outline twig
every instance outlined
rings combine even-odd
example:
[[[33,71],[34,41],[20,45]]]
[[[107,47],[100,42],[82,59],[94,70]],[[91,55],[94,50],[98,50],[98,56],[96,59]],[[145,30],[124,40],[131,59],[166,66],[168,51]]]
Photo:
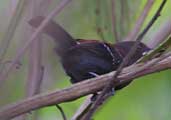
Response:
[[[22,13],[23,13],[25,7],[24,7],[26,3],[26,0],[19,0],[15,9],[15,11],[12,16],[9,24],[4,36],[3,37],[2,41],[1,39],[0,48],[0,63],[3,61],[4,57],[9,46],[11,40],[15,33],[16,28],[20,21]],[[4,68],[4,65],[0,65],[0,74]]]
[[[79,119],[75,119],[78,120],[87,120],[87,117],[89,113],[89,111],[91,108],[93,104],[92,103],[89,107]],[[110,94],[103,96],[103,102],[98,105],[96,109],[97,109],[104,104],[107,99],[112,95],[109,95],[114,93],[110,93]]]
[[[89,110],[89,114],[88,112],[86,119],[85,117],[85,120],[90,120],[91,117],[98,107],[101,102],[102,104],[102,99],[105,94],[110,90],[115,83],[117,81],[118,81],[117,77],[122,71],[122,70],[125,66],[130,60],[130,59],[135,53],[143,37],[154,23],[159,16],[161,11],[165,4],[167,0],[163,0],[159,8],[156,12],[155,14],[147,26],[140,35],[136,38],[136,42],[135,43],[127,55],[123,60],[123,61],[120,65],[116,71],[116,72],[113,77],[113,78],[109,80],[109,81],[106,85],[102,91],[102,93],[98,96],[96,101],[95,102],[92,106],[93,107]],[[145,8],[147,9],[146,6]]]
[[[126,41],[134,41],[140,31],[141,28],[150,10],[151,9],[154,2],[154,0],[147,0],[147,2],[142,13],[141,14],[135,24],[135,27],[133,29],[128,35],[125,40]]]
[[[63,111],[62,107],[61,107],[57,104],[56,106],[59,110],[63,118],[63,120],[67,120],[67,118],[64,111]]]
[[[0,82],[4,81],[8,75],[8,74],[12,69],[13,71],[13,69],[15,65],[25,52],[30,45],[37,37],[42,31],[53,17],[59,14],[66,5],[72,1],[73,0],[61,0],[61,1],[56,7],[46,18],[36,30],[29,40],[28,40],[20,51],[16,56],[11,64],[4,73],[0,74]]]
[[[40,84],[42,79],[40,79],[43,75],[41,61],[41,52],[42,42],[40,36],[30,45],[29,54],[29,58],[28,75],[26,84],[27,92],[27,97],[35,95],[37,93],[39,93]],[[28,8],[26,16],[25,16],[27,21],[36,16],[41,14],[40,10],[40,6],[38,6],[38,2],[35,2],[35,0],[30,0],[28,3]],[[26,40],[29,40],[30,36],[34,33],[32,28],[31,30],[27,23],[26,25],[28,25],[24,27],[28,28],[26,31],[26,35],[23,37],[26,37]]]
[[[49,93],[37,95],[24,100],[19,102],[5,107],[0,110],[0,119],[3,120],[7,120],[13,118],[22,114],[27,113],[40,108],[54,105],[66,102],[72,101],[86,95],[91,94],[92,94],[101,90],[106,84],[109,80],[113,78],[113,76],[115,73],[115,71],[92,79],[91,79],[72,85],[71,87],[60,90],[54,91]],[[145,75],[163,70],[170,69],[171,67],[171,56],[168,56],[170,57],[164,59],[160,62],[154,65],[147,69],[142,72],[138,73],[135,71],[141,71],[139,70],[145,69],[143,65],[144,64],[135,64],[129,67],[125,68],[124,69],[121,75],[119,75],[118,79],[119,79],[114,86],[115,87],[123,84],[126,82],[131,81],[131,80]],[[151,62],[155,60],[155,59],[152,60],[148,62]],[[147,61],[146,65],[148,63]],[[131,68],[134,67],[134,69]],[[161,58],[156,58],[159,59]]]
[[[163,23],[156,33],[152,36],[148,42],[148,44],[147,45],[152,48],[155,48],[157,46],[168,37],[171,33],[171,20],[169,17],[168,21],[167,19],[165,23],[164,21]]]
[[[28,51],[29,49],[28,64],[29,64],[27,70],[28,68],[27,78],[26,76],[25,91],[25,97],[28,98],[35,95],[40,93],[41,85],[43,79],[44,69],[42,66],[42,45],[41,36],[38,36],[32,43],[29,47]],[[45,15],[45,12],[48,10],[41,11],[41,7],[44,5],[40,6],[39,7],[40,1],[38,0],[30,0],[26,3],[27,5],[24,11],[26,11],[24,16],[24,20],[28,21],[36,16],[41,15]],[[29,27],[27,23],[24,23],[23,29],[24,27],[24,32],[25,34],[21,37],[26,41],[28,41],[29,40],[31,35],[34,33],[34,29],[31,29],[30,26]],[[38,120],[38,116],[37,111],[31,114],[25,114],[20,117],[21,119],[22,120],[26,120],[30,117],[35,120]],[[49,5],[50,4],[46,5],[49,6]]]
[[[88,95],[86,99],[79,108],[72,117],[71,120],[81,120],[78,118],[81,118],[90,107],[92,104],[91,99],[92,95],[89,95],[89,97]]]
[[[81,106],[74,115],[71,120],[81,120],[85,118],[87,114],[93,103],[91,100],[92,96],[93,95],[89,95],[82,105]],[[105,102],[106,98],[107,100],[110,95],[106,95],[108,96],[103,97],[103,98]],[[101,103],[99,107],[103,105],[103,103]]]

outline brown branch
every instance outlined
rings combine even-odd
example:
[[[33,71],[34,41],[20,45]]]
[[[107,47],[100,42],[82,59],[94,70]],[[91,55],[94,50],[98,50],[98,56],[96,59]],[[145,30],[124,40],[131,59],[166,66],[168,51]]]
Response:
[[[43,78],[43,73],[41,57],[42,53],[41,52],[42,45],[41,36],[40,36],[30,45],[29,54],[29,58],[28,75],[26,83],[27,95],[26,95],[27,97],[32,96],[39,93],[42,79],[40,78]],[[25,16],[27,21],[28,21],[36,16],[44,14],[40,10],[41,6],[37,5],[41,2],[40,1],[30,0],[28,3],[29,4],[28,7],[27,11],[28,11]],[[34,33],[34,30],[30,28],[26,22],[26,35],[24,35],[24,36],[26,40],[29,40],[30,36]]]
[[[91,104],[90,103],[87,109],[84,110],[86,111],[83,111],[81,115],[77,117],[79,118],[75,119],[76,120],[88,120],[87,117],[88,115],[89,117],[89,112],[91,109],[93,105],[92,103],[94,102],[90,102]],[[104,104],[106,100],[110,97],[111,97],[111,94],[112,94],[114,93],[109,93],[110,94],[106,94],[104,97],[103,95],[102,101],[103,102],[99,104],[96,109],[97,109]],[[112,97],[113,96],[115,95],[112,95]]]
[[[114,83],[118,81],[118,76],[122,71],[126,64],[128,63],[135,53],[136,49],[137,51],[138,45],[139,45],[141,41],[144,36],[155,22],[159,16],[167,0],[163,0],[155,14],[150,21],[145,29],[140,33],[136,39],[136,41],[132,48],[131,49],[123,60],[123,62],[121,63],[116,71],[116,72],[113,77],[113,78],[109,80],[103,89],[100,95],[99,95],[89,111],[87,115],[84,120],[90,120],[90,119],[100,104],[101,102],[102,104],[103,98],[103,97],[106,93],[110,91],[110,90],[113,86]],[[146,6],[145,8],[147,9]]]
[[[72,117],[71,120],[80,120],[80,118],[82,118],[85,114],[92,104],[91,97],[92,99],[92,95],[89,95],[89,97],[88,95],[86,99],[79,108]]]
[[[25,87],[25,95],[23,95],[27,98],[34,95],[39,94],[41,86],[41,85],[43,78],[43,74],[44,70],[41,64],[42,64],[42,60],[41,57],[42,53],[41,49],[42,47],[42,43],[41,36],[37,36],[39,37],[31,44],[29,48],[28,63],[28,71],[26,79]],[[45,17],[45,11],[46,13],[47,9],[44,9],[44,13],[43,10],[42,12],[40,8],[44,6],[49,6],[49,4],[42,4],[40,7],[40,0],[30,0],[26,2],[24,20],[22,21],[28,21],[36,16],[40,15],[44,15]],[[22,27],[24,31],[24,32],[23,36],[21,33],[22,38],[25,42],[29,40],[31,35],[34,33],[34,29],[31,29],[31,27],[27,25],[29,24],[24,22],[24,24]],[[25,114],[19,118],[15,118],[18,119],[22,120],[26,120],[30,117],[34,118],[34,120],[37,120],[38,115],[37,112],[30,114]]]
[[[134,41],[138,34],[147,16],[154,2],[154,0],[147,0],[147,2],[143,10],[143,11],[136,22],[134,28],[133,29],[129,34],[124,41]]]
[[[77,111],[77,114],[74,115],[72,120],[84,120],[86,116],[88,113],[88,109],[90,109],[92,105],[92,101],[91,103],[90,98],[87,99],[89,100],[84,101],[87,103],[84,105],[80,107],[82,108]],[[149,62],[143,66],[141,70],[139,71],[135,71],[136,74],[137,72],[137,74],[142,72],[146,69],[147,69],[156,64],[162,60],[170,56],[171,54],[171,53],[167,53],[169,54],[163,55],[158,59],[152,60],[154,61]],[[111,96],[109,96],[103,98],[105,102],[108,98],[109,97]],[[135,73],[133,73],[128,76],[131,76],[133,74]],[[103,104],[99,104],[101,105],[97,107],[99,107]],[[132,69],[135,69],[133,66]],[[128,71],[126,72],[129,72],[129,68]]]
[[[48,93],[34,96],[14,104],[7,106],[0,110],[0,119],[5,120],[13,118],[22,114],[27,113],[40,108],[48,106],[55,105],[60,103],[72,101],[77,99],[83,96],[94,93],[101,90],[106,84],[109,80],[113,78],[113,76],[115,73],[115,71],[101,76],[91,79],[72,85],[71,87],[60,90],[55,91]],[[155,65],[150,67],[151,68],[145,69],[143,65],[144,64],[136,64],[126,68],[123,70],[123,74],[119,75],[118,79],[120,80],[114,84],[116,85],[113,86],[117,86],[136,78],[139,77],[156,72],[164,70],[171,68],[171,56],[167,58]],[[141,69],[145,70],[142,72],[137,72],[139,71],[143,70]],[[154,59],[149,62],[151,62],[157,59]],[[131,68],[134,67],[134,69]],[[156,58],[159,59],[161,58]]]
[[[15,65],[23,55],[33,41],[35,41],[35,40],[42,31],[53,17],[60,13],[66,5],[72,1],[73,0],[61,0],[60,4],[58,4],[55,8],[46,18],[36,30],[32,36],[30,38],[21,49],[17,55],[16,55],[11,64],[11,66],[10,64],[6,71],[0,74],[0,82],[4,81],[7,77],[10,71],[13,70],[13,69]]]
[[[88,112],[93,104],[92,105],[93,102],[91,100],[92,96],[93,95],[87,97],[87,98],[77,111],[74,115],[71,120],[84,120],[88,113]],[[98,107],[102,106],[105,102],[111,95],[109,94],[103,97],[104,101],[104,102],[99,105]]]
[[[163,23],[156,33],[152,36],[148,42],[148,44],[147,45],[152,48],[154,48],[158,45],[163,41],[168,38],[168,37],[171,33],[171,19],[168,19],[167,21]]]

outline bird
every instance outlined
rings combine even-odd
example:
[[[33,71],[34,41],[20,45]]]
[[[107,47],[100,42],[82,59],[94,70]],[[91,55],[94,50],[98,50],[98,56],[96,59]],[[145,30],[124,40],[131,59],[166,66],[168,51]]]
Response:
[[[65,29],[56,22],[52,20],[50,20],[43,30],[43,34],[44,33],[51,37],[55,42],[55,51],[58,56],[59,56],[60,60],[65,72],[70,78],[71,83],[75,84],[76,83],[108,73],[116,70],[122,62],[124,58],[128,53],[132,46],[134,45],[135,41],[124,41],[113,44],[98,40],[76,39],[71,36]],[[130,61],[125,65],[127,66],[131,65],[134,63],[143,56],[143,54],[149,51],[150,49],[148,46],[141,42],[138,47],[135,53],[134,57],[132,57]],[[28,22],[31,26],[35,28],[39,27],[39,26],[45,18],[44,16],[37,16],[28,21]],[[127,82],[122,85],[117,86],[116,85],[115,90],[119,90],[125,87],[131,82]]]

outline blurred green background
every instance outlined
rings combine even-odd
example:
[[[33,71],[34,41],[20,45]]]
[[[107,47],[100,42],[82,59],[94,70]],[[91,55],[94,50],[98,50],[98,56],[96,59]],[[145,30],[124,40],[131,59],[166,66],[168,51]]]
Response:
[[[94,117],[95,120],[155,120],[171,120],[171,79],[170,70],[160,72],[142,77],[136,80],[127,87],[117,92],[115,96],[110,98],[96,113]],[[105,41],[113,43],[115,41],[113,35],[111,21],[111,0],[74,0],[54,19],[57,21],[75,38],[94,39],[102,40],[102,35]],[[4,57],[4,61],[11,61],[26,41],[25,36],[26,33],[25,28],[27,25],[27,19],[23,19],[27,16],[27,10],[30,8],[24,9],[19,19],[20,21],[10,42],[3,42],[2,40],[7,31],[12,14],[13,14],[18,1],[16,0],[4,0],[0,2],[0,46],[9,46]],[[42,49],[43,52],[42,57],[42,63],[45,68],[43,81],[41,85],[41,93],[70,86],[69,77],[66,76],[53,50],[53,41],[48,37],[43,35],[42,42],[43,40]],[[0,107],[20,100],[24,99],[26,92],[28,69],[28,52],[24,56],[21,60],[21,65],[19,69],[17,69],[10,73],[9,77],[0,86]],[[115,6],[116,18],[116,26],[119,40],[123,40],[132,29],[146,2],[146,0],[115,0],[116,2]],[[162,24],[171,18],[170,9],[171,11],[171,1],[168,0],[166,5],[162,11],[161,16],[153,26],[145,37],[144,41],[147,42],[155,34]],[[63,120],[57,108],[52,106],[53,107],[48,107],[37,110],[37,118],[30,117],[33,115],[29,115],[29,119],[46,120]],[[84,98],[72,102],[60,104],[61,105],[69,119],[83,102]],[[49,2],[44,5],[46,9],[41,8],[47,14],[61,1],[57,0],[49,0]],[[162,0],[156,0],[143,26],[145,26],[158,8]],[[101,30],[102,34],[98,34],[99,29]],[[9,66],[7,62],[4,67]],[[36,0],[44,2],[46,0]],[[4,48],[0,50],[6,50]],[[29,7],[25,5],[24,7]]]

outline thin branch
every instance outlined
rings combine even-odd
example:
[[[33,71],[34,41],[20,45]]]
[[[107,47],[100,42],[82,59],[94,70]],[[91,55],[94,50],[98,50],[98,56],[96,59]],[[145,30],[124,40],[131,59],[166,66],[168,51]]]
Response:
[[[115,83],[116,82],[118,81],[118,76],[122,71],[122,70],[125,66],[128,63],[135,53],[142,39],[147,32],[155,22],[159,16],[161,11],[165,4],[167,0],[163,0],[159,8],[156,12],[155,14],[151,20],[148,24],[146,28],[141,32],[143,33],[139,33],[141,34],[136,38],[136,42],[135,43],[131,49],[123,60],[123,62],[121,63],[116,71],[116,72],[113,77],[113,78],[108,81],[106,85],[102,91],[102,92],[97,98],[97,99],[92,106],[91,110],[90,108],[88,115],[87,113],[87,117],[85,117],[85,120],[90,120],[90,118],[91,118],[93,114],[96,110],[100,104],[101,102],[102,104],[103,97],[113,86]],[[144,8],[148,9],[147,7]]]
[[[29,54],[29,61],[28,72],[28,76],[26,86],[27,90],[27,97],[35,95],[39,91],[40,85],[42,79],[39,78],[43,78],[40,76],[44,76],[40,73],[42,73],[41,56],[42,53],[41,52],[42,42],[40,36],[30,45]],[[40,6],[38,6],[38,1],[34,0],[31,0],[27,3],[29,3],[27,11],[28,11],[26,16],[26,20],[28,21],[34,17],[41,14],[40,10]],[[28,40],[33,33],[34,33],[32,28],[31,30],[27,23],[25,27],[29,29],[26,29],[26,36],[23,36],[27,38]]]
[[[133,29],[128,35],[125,40],[126,41],[134,41],[140,31],[141,28],[150,10],[151,9],[154,2],[154,0],[147,0],[147,2],[143,10],[143,11],[139,17],[136,23],[135,24],[134,28]]]
[[[11,40],[15,33],[15,31],[17,27],[20,22],[21,17],[24,10],[25,4],[26,4],[26,0],[19,0],[16,7],[15,8],[15,12],[13,12],[13,14],[11,18],[10,22],[4,36],[3,37],[2,41],[1,39],[0,48],[0,63],[3,61],[4,57],[6,54],[6,52],[9,46]],[[0,74],[4,68],[4,65],[1,65],[0,68]]]
[[[28,63],[29,64],[27,70],[28,68],[28,73],[26,78],[25,89],[25,97],[27,98],[35,95],[40,93],[41,85],[43,78],[44,70],[42,66],[42,45],[41,36],[38,36],[32,43],[29,48]],[[27,0],[25,11],[26,11],[24,16],[24,20],[27,21],[28,21],[36,16],[41,15],[45,15],[45,12],[48,10],[41,11],[41,7],[45,5],[39,6],[40,0],[29,0],[28,2]],[[27,41],[29,40],[31,35],[34,33],[34,29],[30,28],[30,26],[28,26],[28,23],[24,23],[23,27],[24,31],[24,35],[22,35],[23,40]],[[31,114],[25,114],[19,118],[21,118],[21,120],[26,120],[30,117],[31,117],[35,120],[39,119],[38,118],[38,116],[37,112],[35,112]],[[47,5],[46,3],[46,6],[49,6],[49,4]]]
[[[71,119],[72,120],[80,120],[81,117],[84,116],[84,115],[88,109],[89,109],[92,104],[91,97],[92,99],[92,95],[89,95],[89,97],[88,95],[86,99],[75,113]]]
[[[67,4],[71,2],[73,0],[61,0],[61,1],[55,8],[46,18],[36,30],[29,40],[25,43],[25,44],[21,49],[20,51],[13,60],[13,62],[11,64],[4,73],[0,74],[0,82],[4,81],[7,77],[10,71],[13,70],[13,69],[15,65],[18,61],[23,55],[33,41],[35,41],[35,40],[42,31],[53,17],[59,14]]]
[[[27,113],[40,108],[54,105],[58,104],[75,100],[83,96],[90,94],[92,94],[101,90],[102,90],[108,81],[112,79],[116,72],[115,71],[98,77],[87,80],[73,85],[71,87],[60,90],[54,91],[49,93],[37,95],[24,100],[14,104],[7,106],[0,110],[0,119],[5,120],[13,118],[22,114]],[[148,69],[144,68],[144,65],[142,64],[135,64],[129,67],[125,68],[124,69],[122,73],[124,74],[120,74],[114,86],[115,87],[119,85],[123,84],[126,82],[131,81],[136,78],[139,77],[152,73],[164,70],[169,69],[171,68],[171,56],[169,56],[158,63],[150,67],[147,66]],[[157,58],[150,61],[149,62],[151,62],[157,59],[160,59],[161,61],[161,58]],[[143,69],[144,71],[142,72],[138,72],[142,70]],[[147,63],[144,64],[147,64],[148,62]]]
[[[81,106],[74,115],[71,120],[84,120],[87,115],[89,110],[91,107],[93,103],[91,100],[92,96],[93,95],[88,96],[87,98]],[[108,98],[109,97],[111,96],[109,95],[107,95],[103,97],[104,101],[106,101]],[[104,102],[102,103],[98,106],[98,107],[102,106],[105,102]]]
[[[62,116],[63,120],[67,120],[67,118],[64,111],[63,111],[62,107],[61,107],[58,105],[56,105],[56,106],[60,112]]]
[[[89,108],[85,109],[86,110],[82,113],[84,114],[80,114],[82,115],[78,117],[79,118],[74,120],[87,120],[87,117],[89,113],[89,111],[91,108],[93,104],[89,104],[91,105],[87,107]],[[101,104],[100,102],[100,106],[99,104],[96,109],[97,109],[104,104],[107,99],[111,96],[111,94],[114,94],[112,93],[108,93],[110,94],[106,94],[107,95],[103,96],[103,100]]]
[[[151,27],[160,15],[161,12],[164,6],[167,1],[168,0],[163,0],[159,8],[156,12],[152,19],[150,21],[147,26],[143,31],[143,32],[139,34],[136,40],[137,42],[137,40],[141,40]]]
[[[170,18],[165,22],[163,23],[156,33],[152,36],[148,42],[148,44],[147,45],[152,48],[154,48],[167,38],[171,33],[171,19]]]

